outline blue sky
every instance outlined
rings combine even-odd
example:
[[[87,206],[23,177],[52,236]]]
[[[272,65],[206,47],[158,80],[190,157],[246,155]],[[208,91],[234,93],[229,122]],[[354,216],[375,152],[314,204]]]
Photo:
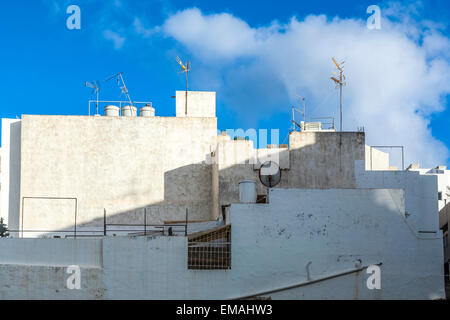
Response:
[[[449,86],[438,86],[449,78],[438,73],[447,71],[450,55],[445,53],[450,31],[447,23],[450,19],[450,5],[447,0],[398,3],[367,1],[222,1],[83,1],[3,1],[0,12],[2,48],[0,55],[2,70],[0,85],[2,96],[0,117],[13,118],[26,114],[62,114],[87,115],[90,90],[82,85],[87,80],[102,80],[119,71],[123,72],[133,100],[153,101],[158,116],[173,116],[175,107],[172,97],[175,90],[184,90],[184,77],[178,73],[175,55],[192,61],[191,90],[217,90],[218,129],[239,128],[280,128],[280,144],[284,141],[290,127],[289,107],[296,102],[293,92],[306,95],[313,116],[337,115],[337,94],[329,80],[328,70],[332,71],[331,56],[337,54],[347,59],[349,83],[344,92],[344,107],[349,106],[344,115],[345,130],[355,130],[357,126],[365,126],[369,144],[405,144],[409,161],[435,165],[449,162],[450,133]],[[384,96],[389,79],[376,78],[370,87],[355,87],[365,79],[356,66],[355,51],[370,52],[374,40],[381,51],[368,58],[389,64],[388,58],[397,55],[397,61],[410,61],[411,70],[406,66],[392,74],[402,79],[415,74],[426,82],[413,91],[424,91],[421,95],[411,94],[405,87],[412,86],[408,83],[397,90],[403,94],[386,93],[386,100],[380,100],[379,104],[393,104],[384,111],[367,103],[366,97],[371,94],[375,97]],[[372,4],[380,5],[383,19],[382,30],[362,35],[367,14],[365,9]],[[67,30],[66,25],[66,9],[71,3],[81,7],[81,30]],[[120,93],[114,82],[103,83],[100,99],[116,100]],[[320,39],[334,32],[343,37],[343,46],[326,46],[333,41]],[[353,49],[350,36],[369,43]],[[241,35],[247,33],[255,45],[247,46]],[[314,50],[326,51],[322,60],[315,59]],[[192,29],[200,18],[204,22],[201,28]],[[416,107],[399,106],[404,99]],[[382,119],[388,110],[391,124]],[[397,135],[397,125],[406,133]],[[404,43],[404,47],[396,46],[395,42]],[[324,15],[326,21],[320,21],[320,15]],[[409,131],[416,125],[419,131]],[[415,54],[408,56],[411,47]]]

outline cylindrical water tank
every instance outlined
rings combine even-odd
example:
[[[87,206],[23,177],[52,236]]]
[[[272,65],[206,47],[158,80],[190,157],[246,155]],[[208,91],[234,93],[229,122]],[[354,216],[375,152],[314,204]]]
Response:
[[[105,116],[119,116],[119,107],[112,105],[107,105],[109,106],[105,106],[104,110]]]
[[[241,181],[239,184],[239,194],[240,202],[243,203],[256,203],[257,198],[256,187],[256,182],[251,180],[244,180],[246,181]]]
[[[137,108],[133,106],[129,105],[122,107],[122,116],[137,116]]]
[[[140,108],[140,116],[143,117],[154,117],[155,115],[155,109],[152,107],[148,105],[144,105],[146,106]]]

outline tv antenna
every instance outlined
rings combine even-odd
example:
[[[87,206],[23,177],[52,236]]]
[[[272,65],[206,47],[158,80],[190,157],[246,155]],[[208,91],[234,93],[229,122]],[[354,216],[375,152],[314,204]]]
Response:
[[[342,124],[342,90],[344,85],[346,85],[346,78],[344,74],[343,66],[345,62],[344,60],[340,63],[337,62],[333,56],[332,60],[336,66],[338,70],[332,73],[336,76],[330,79],[334,81],[336,85],[336,89],[339,88],[340,90],[340,131],[342,132],[343,125]]]
[[[186,87],[185,106],[185,114],[187,117],[187,109],[188,91],[188,78],[189,72],[191,69],[190,61],[187,61],[186,65],[184,65],[180,58],[177,55],[176,60],[181,67],[181,71],[178,73],[186,73]]]
[[[85,87],[88,87],[93,89],[92,93],[90,94],[96,94],[96,113],[98,116],[99,97],[100,81],[96,80],[97,81],[86,81],[85,83]]]
[[[127,88],[125,82],[123,78],[123,73],[121,72],[118,73],[105,80],[105,82],[106,82],[112,79],[116,79],[118,85],[121,90],[121,94],[119,100],[123,94],[124,95],[125,95],[129,102],[132,107],[133,105],[133,103],[131,97]]]

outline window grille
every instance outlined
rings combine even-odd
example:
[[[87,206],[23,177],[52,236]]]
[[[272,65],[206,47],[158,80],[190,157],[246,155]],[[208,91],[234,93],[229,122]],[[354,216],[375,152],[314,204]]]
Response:
[[[208,270],[221,269],[231,269],[231,225],[220,227],[192,234],[188,236],[188,269]]]

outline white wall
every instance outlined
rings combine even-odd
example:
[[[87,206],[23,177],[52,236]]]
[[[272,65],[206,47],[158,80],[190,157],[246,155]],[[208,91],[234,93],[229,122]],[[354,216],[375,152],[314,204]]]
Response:
[[[22,146],[21,197],[52,197],[77,198],[77,206],[72,199],[24,199],[22,222],[25,229],[58,230],[74,227],[74,211],[77,209],[77,226],[103,226],[103,208],[107,209],[108,223],[144,223],[144,208],[147,208],[147,224],[159,224],[166,220],[184,220],[187,207],[189,211],[189,220],[215,219],[213,215],[211,165],[204,163],[208,158],[217,135],[217,118],[137,117],[104,117],[23,115],[22,120]]]
[[[36,239],[6,238],[0,241],[1,265],[17,265],[40,266],[57,266],[62,267],[72,265],[77,265],[81,267],[94,268],[102,268],[102,261],[101,257],[102,245],[101,239]]]
[[[355,175],[357,188],[396,188],[405,190],[405,200],[406,210],[409,215],[408,220],[417,231],[439,233],[438,187],[438,180],[436,175],[432,175],[422,174],[418,171],[365,171],[365,166],[364,161],[355,161]]]
[[[101,255],[103,269],[99,274],[88,271],[82,274],[83,292],[64,290],[64,279],[59,272],[49,273],[50,266],[35,269],[10,263],[11,257],[6,261],[0,256],[0,296],[4,298],[17,297],[26,297],[106,299],[216,299],[237,298],[308,281],[307,264],[310,279],[320,279],[329,275],[354,269],[359,262],[364,266],[381,262],[381,290],[369,290],[366,285],[368,274],[360,272],[292,290],[266,295],[274,298],[323,299],[432,299],[444,296],[442,239],[436,238],[420,239],[407,225],[404,218],[405,208],[403,190],[369,189],[331,189],[325,190],[271,189],[269,204],[235,204],[231,205],[232,265],[231,270],[187,270],[187,239],[183,237],[111,237],[103,238]],[[12,242],[6,245],[20,256],[19,244]],[[30,273],[26,284],[20,279],[14,282],[14,277],[22,277],[26,272]],[[47,239],[48,243],[61,243],[62,239]],[[55,245],[52,260],[60,249]],[[91,245],[95,246],[96,240],[90,239]],[[8,289],[3,288],[1,283],[7,283]],[[29,239],[28,245],[37,240]]]

